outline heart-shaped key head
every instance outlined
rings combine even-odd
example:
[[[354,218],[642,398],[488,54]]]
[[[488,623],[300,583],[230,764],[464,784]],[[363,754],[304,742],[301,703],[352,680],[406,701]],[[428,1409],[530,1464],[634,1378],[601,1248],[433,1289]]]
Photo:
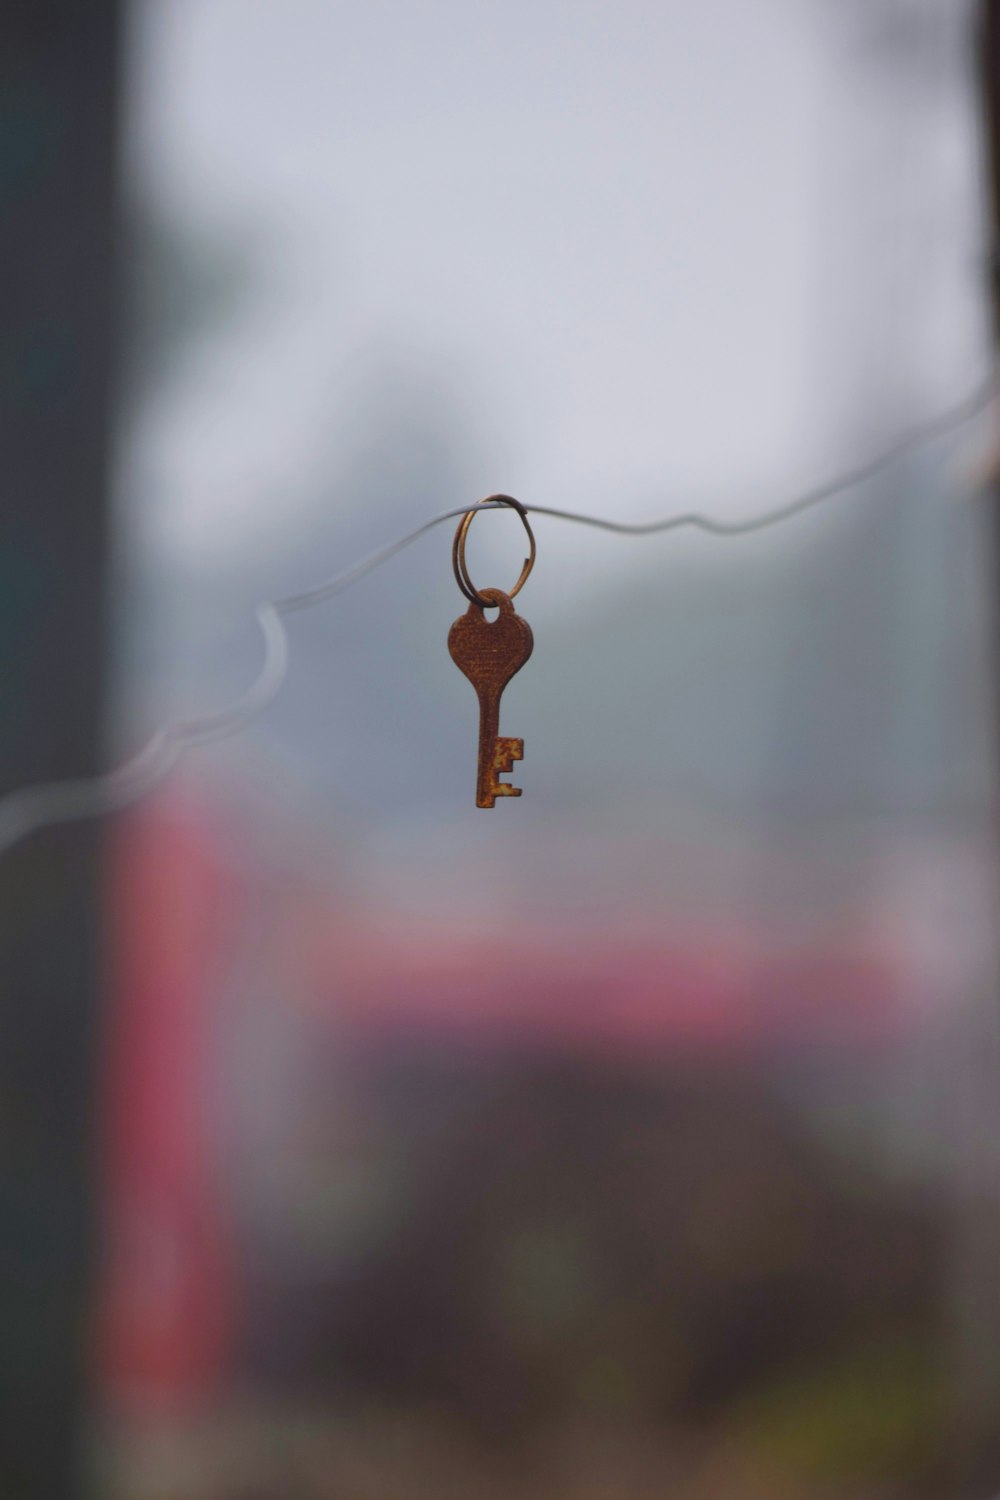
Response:
[[[515,612],[511,599],[499,589],[481,589],[481,596],[490,605],[500,606],[495,620],[489,621],[479,603],[471,602],[468,609],[451,627],[448,638],[448,648],[453,660],[478,691],[498,695],[531,655],[533,647],[533,637],[530,625]]]

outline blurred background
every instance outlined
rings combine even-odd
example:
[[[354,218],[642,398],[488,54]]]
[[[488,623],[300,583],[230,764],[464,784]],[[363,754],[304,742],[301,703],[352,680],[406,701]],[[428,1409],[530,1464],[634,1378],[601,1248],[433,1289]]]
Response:
[[[525,737],[521,800],[475,809],[476,701],[445,649],[463,601],[452,580],[449,527],[437,529],[336,600],[291,618],[289,679],[245,734],[193,752],[151,796],[112,817],[38,832],[0,859],[4,1010],[0,1018],[0,1492],[16,1496],[181,1500],[988,1500],[1000,1487],[1000,1055],[997,958],[995,561],[988,418],[980,416],[782,528],[727,540],[688,531],[633,540],[537,517],[538,565],[517,606],[535,630],[535,657],[504,695],[503,732]],[[162,723],[213,711],[249,686],[262,658],[255,605],[322,580],[436,512],[493,492],[631,522],[699,509],[726,521],[752,516],[868,458],[974,390],[992,363],[982,5],[967,0],[426,1],[98,0],[81,7],[10,4],[0,103],[5,349],[0,414],[11,499],[0,550],[5,696],[0,791],[121,763]],[[510,586],[524,553],[516,516],[477,519],[469,559],[479,585]]]

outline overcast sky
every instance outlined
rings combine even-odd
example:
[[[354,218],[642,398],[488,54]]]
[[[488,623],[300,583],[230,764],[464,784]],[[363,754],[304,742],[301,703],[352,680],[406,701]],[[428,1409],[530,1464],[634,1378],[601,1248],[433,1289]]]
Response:
[[[260,295],[241,318],[193,345],[147,409],[126,450],[124,501],[142,513],[140,536],[166,559],[232,557],[308,520],[340,434],[349,434],[369,386],[389,367],[451,402],[471,453],[474,493],[441,495],[442,508],[499,487],[528,500],[638,517],[708,501],[722,514],[757,508],[857,457],[872,409],[894,419],[944,404],[974,381],[984,359],[975,251],[979,236],[972,117],[955,40],[964,7],[945,0],[865,7],[810,0],[542,0],[365,0],[143,0],[133,17],[127,137],[131,176],[165,221],[266,244]],[[870,24],[877,9],[911,45],[874,56]],[[917,12],[931,20],[911,35],[905,21]]]

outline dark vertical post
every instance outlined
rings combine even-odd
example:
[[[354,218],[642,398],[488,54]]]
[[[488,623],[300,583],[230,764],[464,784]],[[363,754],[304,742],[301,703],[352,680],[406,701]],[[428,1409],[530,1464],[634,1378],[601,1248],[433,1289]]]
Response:
[[[969,1142],[964,1165],[966,1206],[959,1288],[963,1359],[960,1423],[962,1495],[974,1500],[995,1495],[1000,1484],[1000,1219],[996,1206],[996,1183],[988,1179],[995,1168],[996,1101],[1000,1084],[996,1074],[992,1026],[959,1085],[967,1095],[967,1111],[978,1138]],[[1000,353],[1000,41],[1000,0],[979,0],[975,20],[980,100],[984,183],[987,189],[986,240],[996,350]],[[992,596],[994,670],[1000,667],[1000,477],[994,474],[988,499],[989,584]]]
[[[1000,237],[1000,3],[996,0],[981,0],[982,8],[979,43],[980,75],[984,133],[986,178],[989,194],[988,228],[991,238],[989,246],[995,341],[1000,348]]]
[[[31,781],[91,773],[102,764],[110,436],[119,0],[6,0],[0,8],[0,782],[0,793]],[[100,829],[92,824],[40,834],[0,859],[0,1494],[31,1500],[73,1500],[85,1492],[82,1457],[88,1276],[92,1259],[91,1131],[99,961]]]

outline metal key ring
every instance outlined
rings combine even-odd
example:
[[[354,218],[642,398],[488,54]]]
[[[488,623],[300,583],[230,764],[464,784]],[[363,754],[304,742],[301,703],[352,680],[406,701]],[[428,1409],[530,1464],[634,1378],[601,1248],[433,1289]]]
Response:
[[[521,573],[507,597],[513,600],[529,577],[534,565],[536,550],[535,538],[528,520],[526,506],[509,495],[495,494],[484,498],[464,514],[457,528],[453,545],[453,567],[459,588],[470,601],[482,607],[490,607],[491,602],[478,592],[472,583],[466,563],[465,550],[468,532],[475,514],[484,506],[504,505],[514,509],[520,517],[527,533],[530,545],[530,554],[525,560]]]

